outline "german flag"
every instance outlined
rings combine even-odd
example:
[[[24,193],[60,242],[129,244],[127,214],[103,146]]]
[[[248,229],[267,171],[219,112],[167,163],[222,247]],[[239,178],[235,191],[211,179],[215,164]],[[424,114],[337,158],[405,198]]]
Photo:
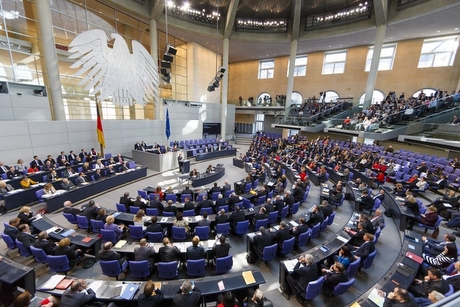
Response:
[[[99,142],[101,146],[105,148],[105,142],[104,135],[101,118],[100,113],[99,106],[96,102],[97,116],[97,132],[98,142]]]

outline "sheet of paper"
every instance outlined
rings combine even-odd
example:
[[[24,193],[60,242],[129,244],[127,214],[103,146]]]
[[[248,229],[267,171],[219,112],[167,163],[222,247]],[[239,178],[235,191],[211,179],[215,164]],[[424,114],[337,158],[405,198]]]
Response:
[[[104,282],[99,280],[97,280],[90,283],[89,288],[93,290],[94,292],[98,292],[96,291],[102,286]]]
[[[290,259],[292,260],[288,260],[284,261],[285,266],[288,271],[288,272],[292,272],[294,269],[294,268],[298,261],[297,259]]]
[[[223,281],[219,281],[218,284],[219,290],[222,291],[226,288],[225,287]]]
[[[247,285],[250,284],[255,283],[255,279],[252,273],[252,271],[246,271],[242,273],[243,279],[244,277],[245,282]]]
[[[346,243],[349,241],[347,239],[339,235],[337,238],[343,242]]]
[[[125,240],[122,240],[118,241],[116,245],[115,244],[114,248],[121,248],[128,242]]]
[[[295,227],[299,226],[299,224],[298,223],[294,221],[290,221],[290,224]]]

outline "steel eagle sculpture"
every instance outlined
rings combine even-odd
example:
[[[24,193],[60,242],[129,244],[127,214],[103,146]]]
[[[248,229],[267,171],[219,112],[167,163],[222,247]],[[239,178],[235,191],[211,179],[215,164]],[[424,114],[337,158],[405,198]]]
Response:
[[[71,43],[69,52],[73,53],[69,58],[79,60],[69,67],[74,68],[82,68],[73,75],[79,77],[87,74],[78,84],[85,85],[85,89],[91,94],[97,95],[99,101],[112,98],[112,103],[116,105],[133,105],[134,102],[144,105],[155,96],[158,96],[159,80],[157,65],[143,45],[136,41],[132,40],[132,53],[131,53],[123,37],[113,32],[111,36],[114,40],[112,49],[108,45],[109,40],[104,31],[96,29],[79,34]]]

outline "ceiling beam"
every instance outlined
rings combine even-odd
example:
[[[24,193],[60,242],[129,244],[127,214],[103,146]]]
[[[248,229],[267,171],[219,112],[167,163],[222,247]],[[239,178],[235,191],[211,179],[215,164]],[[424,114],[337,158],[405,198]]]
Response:
[[[388,0],[374,0],[373,3],[375,16],[376,24],[377,27],[387,24],[388,18]]]
[[[155,0],[157,1],[152,0],[151,3],[150,18],[151,18],[157,21],[161,19],[163,15],[163,12],[165,8],[165,1],[167,0]]]
[[[300,0],[295,0],[294,5],[293,12],[291,37],[291,41],[294,40],[298,40],[299,36],[300,24],[301,11],[301,7],[302,1]]]
[[[240,0],[231,0],[230,4],[229,4],[227,16],[225,25],[224,38],[230,38],[233,32],[234,25],[237,11],[239,4]]]

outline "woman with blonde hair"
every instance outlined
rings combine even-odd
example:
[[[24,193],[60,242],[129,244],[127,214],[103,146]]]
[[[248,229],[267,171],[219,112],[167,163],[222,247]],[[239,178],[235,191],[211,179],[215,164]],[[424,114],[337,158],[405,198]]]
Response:
[[[114,224],[115,219],[113,215],[109,215],[106,219],[106,224],[105,222],[104,229],[107,230],[113,230],[115,233],[117,237],[117,239],[121,239],[125,234],[126,229],[123,223],[118,225]]]
[[[43,192],[46,195],[54,195],[52,194],[56,193],[56,189],[54,187],[51,183],[47,183],[44,185]]]
[[[32,221],[31,220],[32,216],[33,218],[33,214],[31,211],[29,206],[23,206],[20,210],[18,216],[17,216],[20,220],[20,221],[19,225],[23,224],[27,224],[30,226]]]
[[[144,230],[146,229],[145,224],[146,223],[150,221],[150,219],[149,217],[145,215],[145,211],[142,209],[140,209],[134,217],[133,219],[135,227],[136,226],[142,226]]]
[[[59,241],[57,248],[55,250],[55,254],[56,256],[63,255],[67,256],[69,263],[69,264],[71,268],[77,264],[78,264],[83,254],[82,250],[80,249],[75,245],[71,245],[70,239],[68,238],[64,238]]]

